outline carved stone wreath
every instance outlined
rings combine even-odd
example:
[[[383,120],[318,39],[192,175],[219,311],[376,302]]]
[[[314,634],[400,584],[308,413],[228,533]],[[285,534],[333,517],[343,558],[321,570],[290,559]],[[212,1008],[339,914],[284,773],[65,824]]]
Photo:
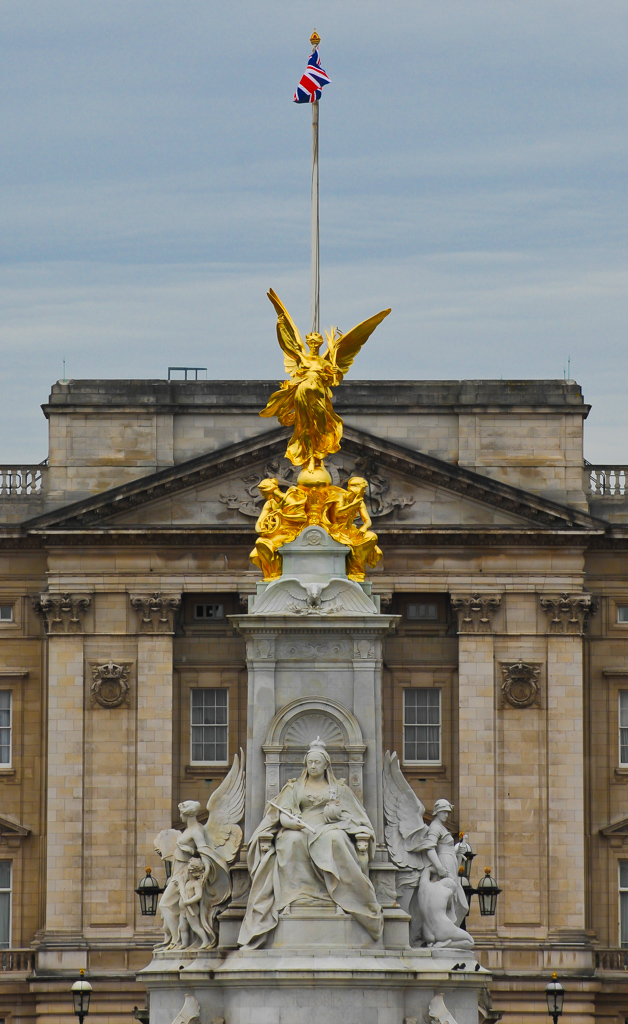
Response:
[[[93,706],[97,704],[106,708],[115,708],[129,704],[129,685],[128,678],[131,665],[127,663],[117,664],[111,660],[107,663],[93,666],[92,671],[91,702]]]
[[[540,692],[539,679],[541,666],[537,664],[528,664],[520,661],[515,663],[501,663],[503,681],[501,688],[502,706],[509,705],[516,708],[540,707]]]

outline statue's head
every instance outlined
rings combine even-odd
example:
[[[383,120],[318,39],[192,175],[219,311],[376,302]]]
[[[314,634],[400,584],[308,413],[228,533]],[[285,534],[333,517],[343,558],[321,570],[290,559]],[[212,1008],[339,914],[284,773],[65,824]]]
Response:
[[[190,817],[195,817],[200,813],[201,807],[200,802],[191,800],[189,801],[184,801],[178,805],[179,812],[182,819]]]
[[[305,756],[304,761],[307,769],[308,775],[315,778],[323,776],[327,770],[331,767],[331,759],[324,742],[318,737],[310,743],[309,749]]]
[[[368,486],[367,480],[361,477],[356,476],[350,478],[347,483],[347,489],[353,493],[361,497],[365,492]]]
[[[310,354],[314,355],[318,355],[320,349],[323,344],[324,340],[321,334],[313,331],[306,336],[306,341],[310,350]]]
[[[444,821],[453,810],[453,805],[447,800],[443,798],[436,800],[433,807],[433,816],[439,818]]]
[[[204,866],[200,858],[193,857],[188,861],[187,870],[188,876],[192,878],[200,878],[204,872]]]
[[[265,478],[259,482],[258,489],[261,495],[266,499],[267,499],[277,490],[279,486],[277,478]]]

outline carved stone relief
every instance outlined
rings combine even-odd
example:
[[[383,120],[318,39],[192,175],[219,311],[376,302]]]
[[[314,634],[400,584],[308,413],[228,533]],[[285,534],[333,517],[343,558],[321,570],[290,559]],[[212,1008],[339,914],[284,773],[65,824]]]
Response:
[[[91,596],[64,593],[59,594],[42,594],[32,600],[34,611],[42,616],[45,630],[47,634],[76,634],[84,632],[84,622],[85,614],[91,603]]]
[[[115,708],[129,705],[129,676],[131,665],[127,663],[114,663],[111,659],[108,663],[93,665],[92,670],[91,701],[92,706],[98,705],[105,708]]]
[[[564,593],[559,595],[540,598],[540,604],[547,617],[547,632],[551,634],[583,634],[586,630],[589,618],[597,610],[597,604],[593,600],[590,594],[581,594],[571,595]]]
[[[495,612],[499,609],[501,601],[501,595],[482,595],[475,593],[468,596],[452,596],[451,603],[458,616],[458,633],[490,633],[493,629],[493,619]]]
[[[351,660],[353,656],[353,642],[348,639],[343,638],[309,641],[302,637],[294,640],[284,638],[277,642],[277,658],[288,660],[296,659],[310,662],[324,660]]]
[[[362,458],[349,463],[346,456],[338,454],[327,458],[325,464],[331,475],[333,484],[344,488],[349,478],[356,475],[365,477],[369,482],[369,489],[365,498],[370,515],[373,519],[389,515],[399,509],[413,505],[415,501],[413,496],[391,494],[391,481],[386,477],[378,473],[376,462],[371,458]],[[268,461],[260,471],[241,477],[235,484],[235,489],[230,493],[221,493],[218,500],[230,510],[236,511],[245,516],[258,518],[264,501],[256,488],[258,484],[263,478],[277,478],[281,489],[296,485],[300,467],[296,467],[284,458],[275,458]]]
[[[355,640],[354,641],[354,660],[367,660],[374,659],[376,655],[375,644],[373,641],[367,638],[360,638]]]
[[[504,707],[508,705],[517,708],[539,707],[541,702],[541,695],[539,681],[541,665],[525,663],[521,661],[513,663],[501,663],[502,676],[501,695],[501,706]]]
[[[156,592],[148,595],[142,595],[130,596],[131,607],[138,613],[138,632],[143,633],[170,633],[174,631],[174,616],[181,604],[181,597],[177,595],[169,595]]]
[[[249,644],[248,649],[249,657],[253,660],[273,660],[275,655],[275,642],[274,638],[255,638]]]

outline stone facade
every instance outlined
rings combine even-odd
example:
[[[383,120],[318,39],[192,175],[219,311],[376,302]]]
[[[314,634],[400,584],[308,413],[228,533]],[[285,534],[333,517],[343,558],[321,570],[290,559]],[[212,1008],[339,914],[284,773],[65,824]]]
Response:
[[[155,919],[141,917],[134,889],[149,863],[164,882],[152,837],[176,821],[176,805],[184,799],[205,802],[254,728],[262,735],[259,766],[248,766],[261,801],[288,768],[298,736],[276,702],[256,721],[246,664],[261,682],[270,672],[278,693],[289,673],[288,638],[257,638],[252,649],[238,627],[259,576],[248,561],[260,501],[254,485],[266,475],[291,483],[293,468],[282,458],[287,436],[258,418],[275,382],[84,381],[55,384],[44,411],[51,427],[47,467],[0,467],[0,610],[0,661],[0,691],[11,694],[12,742],[9,760],[0,764],[0,861],[11,862],[11,948],[0,951],[0,1019],[20,1023],[36,1016],[46,1024],[71,1019],[69,984],[84,966],[94,987],[94,1012],[125,1023],[144,996],[134,974],[146,964],[159,933]],[[375,658],[383,660],[384,682],[379,709],[350,702],[353,720],[347,722],[347,781],[358,789],[369,766],[360,737],[382,730],[382,749],[398,750],[404,773],[428,809],[438,796],[453,801],[455,826],[469,833],[480,867],[490,864],[503,890],[495,918],[481,918],[474,900],[469,922],[481,962],[493,972],[493,1008],[513,1024],[546,1020],[544,986],[555,969],[567,990],[566,1015],[581,1022],[623,1023],[628,1014],[627,949],[620,948],[620,863],[628,864],[628,750],[620,756],[620,707],[628,682],[628,510],[624,470],[583,465],[582,426],[588,411],[578,385],[560,382],[346,382],[335,403],[346,424],[343,448],[330,462],[335,483],[358,471],[372,482],[368,498],[385,557],[371,576],[372,593],[396,629],[384,637],[342,635],[332,661],[346,663],[345,679],[368,678]],[[404,758],[404,694],[415,691],[440,694],[440,747],[437,759]],[[227,695],[226,755],[212,761],[191,757],[191,705],[198,689]]]

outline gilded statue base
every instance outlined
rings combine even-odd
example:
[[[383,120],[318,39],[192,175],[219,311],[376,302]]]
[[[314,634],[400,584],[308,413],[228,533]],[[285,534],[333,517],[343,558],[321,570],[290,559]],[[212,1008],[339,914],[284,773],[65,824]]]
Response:
[[[279,548],[296,539],[307,526],[321,526],[333,539],[350,548],[346,563],[347,578],[357,582],[364,582],[366,566],[374,567],[382,556],[375,532],[370,529],[371,523],[363,498],[369,483],[362,477],[352,477],[348,482],[346,490],[333,484],[313,486],[300,483],[282,492],[276,478],[263,479],[257,487],[266,501],[256,524],[256,530],[260,535],[250,556],[251,561],[262,569],[266,581],[278,580],[282,574],[283,563]],[[300,482],[305,474],[330,476],[323,465],[303,470],[299,477]]]

